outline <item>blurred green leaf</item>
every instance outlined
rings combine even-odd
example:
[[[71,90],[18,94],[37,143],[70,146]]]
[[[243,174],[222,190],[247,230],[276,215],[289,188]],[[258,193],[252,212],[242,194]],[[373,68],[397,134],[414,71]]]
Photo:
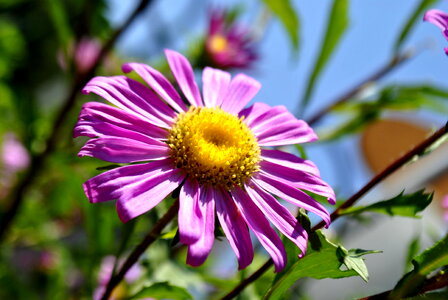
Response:
[[[262,0],[265,4],[280,21],[283,25],[288,34],[295,51],[297,51],[299,46],[299,31],[300,25],[298,16],[293,7],[290,0]]]
[[[401,299],[405,297],[414,295],[419,289],[428,275],[434,271],[444,266],[448,265],[448,235],[447,235],[430,248],[419,255],[412,261],[414,268],[411,272],[407,273],[397,284],[391,294],[389,299]]]
[[[338,247],[338,253],[341,257],[345,266],[346,266],[348,270],[354,270],[366,283],[368,280],[368,273],[367,266],[365,265],[363,256],[367,254],[381,253],[381,251],[372,250],[354,249],[347,250],[342,247]]]
[[[438,0],[422,0],[416,7],[407,20],[400,33],[394,45],[394,49],[396,52],[399,51],[402,45],[407,38],[409,34],[412,30],[416,24],[417,22],[421,22],[421,16],[425,10],[426,10],[431,6],[438,2]]]
[[[407,248],[408,250],[406,260],[406,267],[405,265],[406,271],[405,269],[406,272],[410,270],[412,267],[412,259],[417,255],[420,250],[420,239],[417,235],[416,237],[412,239]]]
[[[181,287],[171,285],[167,282],[160,282],[152,285],[148,287],[145,287],[140,291],[129,299],[140,299],[148,297],[158,299],[172,299],[176,300],[187,299],[193,299],[192,297],[186,289]]]
[[[314,65],[313,70],[308,80],[306,90],[300,104],[303,111],[309,102],[318,78],[326,65],[341,39],[349,24],[349,0],[334,0],[329,19],[328,20],[326,32],[322,42],[320,52]]]
[[[444,300],[448,299],[448,291],[441,291],[443,292],[438,292],[426,293],[422,294],[412,297],[406,298],[406,300]]]
[[[343,258],[340,254],[338,249],[343,248],[334,244],[328,240],[320,230],[315,232],[310,233],[308,251],[306,255],[300,259],[295,258],[293,263],[277,277],[273,284],[264,297],[264,299],[282,299],[283,294],[300,278],[309,277],[317,279],[330,278],[341,278],[354,276],[358,275],[356,271],[352,270],[341,270],[341,266],[344,264]]]
[[[60,43],[64,52],[64,57],[67,58],[68,45],[73,35],[70,28],[71,28],[68,22],[69,19],[66,13],[67,8],[63,7],[64,1],[56,0],[47,0],[48,4],[48,10],[51,19],[53,23]]]
[[[424,210],[431,202],[433,197],[433,193],[425,193],[424,190],[421,190],[411,194],[404,195],[404,191],[395,197],[390,199],[378,202],[368,206],[361,206],[353,207],[342,210],[341,214],[358,214],[366,212],[373,212],[380,213],[392,216],[398,216],[411,217],[416,218],[418,213]]]

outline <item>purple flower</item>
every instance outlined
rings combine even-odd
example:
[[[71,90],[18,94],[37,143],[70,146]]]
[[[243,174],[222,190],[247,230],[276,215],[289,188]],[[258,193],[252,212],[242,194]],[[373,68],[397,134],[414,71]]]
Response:
[[[306,122],[297,119],[282,106],[271,107],[262,103],[256,103],[247,108],[243,108],[255,95],[261,87],[259,82],[241,73],[232,78],[229,73],[206,66],[202,74],[202,96],[196,83],[191,65],[183,55],[170,50],[165,50],[169,65],[183,95],[179,95],[175,88],[161,73],[147,65],[136,63],[128,63],[123,66],[124,73],[135,71],[151,88],[125,76],[95,77],[84,88],[83,93],[94,92],[116,106],[92,102],[86,103],[83,107],[73,135],[92,137],[79,152],[79,156],[90,156],[116,163],[139,163],[113,169],[88,180],[84,185],[84,190],[90,202],[94,203],[117,199],[116,206],[120,219],[125,222],[150,210],[180,186],[178,222],[180,241],[188,246],[187,263],[193,266],[202,265],[212,248],[214,239],[215,214],[238,259],[240,270],[250,264],[253,258],[253,249],[248,228],[252,231],[273,259],[277,272],[285,266],[286,254],[281,240],[270,223],[299,247],[303,256],[307,245],[307,233],[293,215],[274,196],[319,215],[329,226],[330,216],[326,209],[307,194],[304,190],[326,197],[330,203],[335,204],[335,196],[332,188],[320,178],[318,168],[311,162],[282,151],[266,148],[315,141],[317,136]],[[190,106],[183,102],[183,96]]]
[[[30,162],[29,154],[25,148],[13,133],[6,133],[3,138],[4,139],[2,144],[1,157],[3,164],[6,173],[13,174],[26,168],[27,168]]]
[[[209,31],[206,37],[205,45],[206,61],[208,65],[222,69],[237,68],[248,68],[257,57],[255,51],[254,42],[247,29],[227,19],[227,12],[224,10],[213,10],[210,15]]]
[[[444,210],[444,218],[445,222],[447,222],[448,224],[448,194],[444,196],[442,200],[442,207]]]
[[[448,40],[448,14],[444,13],[445,12],[435,9],[431,9],[426,12],[423,19],[425,21],[427,21],[435,25],[441,29],[442,31],[443,36]],[[446,54],[448,55],[448,47],[444,49]]]
[[[101,50],[101,43],[96,39],[88,37],[82,37],[77,43],[71,44],[68,50],[70,56],[73,56],[73,62],[76,67],[77,72],[82,74],[88,71],[93,65],[96,61]],[[67,70],[68,68],[66,59],[62,51],[59,51],[57,56],[58,62],[62,69]]]

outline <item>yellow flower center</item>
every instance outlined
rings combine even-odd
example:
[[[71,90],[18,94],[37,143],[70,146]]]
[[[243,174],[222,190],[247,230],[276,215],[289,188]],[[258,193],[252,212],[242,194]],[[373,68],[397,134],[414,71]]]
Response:
[[[212,52],[222,52],[226,50],[227,49],[228,43],[227,39],[223,36],[219,34],[216,34],[211,36],[209,42],[209,46]]]
[[[169,132],[167,143],[171,149],[171,156],[178,168],[182,168],[188,175],[194,177],[202,184],[209,184],[229,189],[236,185],[242,185],[254,172],[258,171],[258,163],[260,159],[260,149],[254,135],[242,119],[230,114],[219,108],[190,107],[189,111],[179,114],[175,123]]]

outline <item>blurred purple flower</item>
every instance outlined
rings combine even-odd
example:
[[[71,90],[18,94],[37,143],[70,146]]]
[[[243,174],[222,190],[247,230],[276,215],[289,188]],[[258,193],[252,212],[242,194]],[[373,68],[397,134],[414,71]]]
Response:
[[[26,168],[27,168],[30,162],[30,158],[28,153],[26,149],[20,142],[17,138],[15,134],[11,133],[6,133],[3,137],[2,150],[1,157],[3,164],[4,172],[8,174],[13,174]]]
[[[114,266],[116,258],[113,256],[107,256],[103,258],[101,263],[100,268],[98,275],[98,285],[94,292],[93,299],[95,300],[99,300],[103,294],[105,290],[113,271]],[[138,264],[134,264],[129,270],[126,274],[124,279],[127,284],[131,284],[140,278],[143,272],[142,268]],[[113,300],[114,299],[118,296],[117,293],[121,293],[123,289],[117,288],[109,299]],[[117,267],[118,269],[123,262],[120,261]],[[148,297],[144,299],[149,299]]]
[[[441,29],[442,31],[443,36],[448,40],[448,14],[440,10],[435,9],[431,9],[426,12],[423,19],[425,21],[427,21],[435,25]],[[444,49],[446,54],[448,55],[448,47]]]
[[[442,207],[444,210],[444,219],[448,224],[448,194],[444,196],[442,200]]]
[[[240,68],[248,68],[257,58],[254,41],[248,29],[228,19],[228,12],[225,10],[219,10],[215,9],[210,14],[210,20],[208,33],[205,42],[205,52],[207,65],[221,69]]]
[[[68,51],[68,55],[73,57],[73,62],[75,66],[78,73],[84,73],[88,71],[93,65],[96,61],[98,57],[101,50],[101,43],[96,39],[87,37],[83,37],[76,43],[70,46]],[[58,63],[64,71],[68,69],[66,58],[65,60],[64,55],[61,50],[58,54]]]
[[[312,162],[278,150],[260,148],[311,142],[318,138],[306,122],[297,119],[283,106],[271,107],[260,102],[244,109],[261,87],[258,81],[243,74],[238,74],[232,79],[230,73],[206,67],[203,72],[203,99],[196,83],[192,67],[186,58],[177,52],[166,50],[166,55],[172,72],[190,107],[186,105],[174,87],[161,73],[147,65],[129,62],[122,67],[125,72],[135,71],[151,88],[125,76],[95,77],[84,88],[83,93],[96,93],[116,106],[111,106],[101,103],[91,102],[84,104],[74,131],[74,136],[87,136],[91,138],[79,152],[79,156],[90,156],[116,163],[146,162],[121,167],[108,171],[88,180],[84,185],[84,191],[91,203],[95,203],[117,199],[116,207],[121,220],[125,222],[150,210],[180,186],[178,222],[180,241],[188,246],[187,263],[193,266],[201,265],[210,253],[214,241],[215,211],[222,228],[239,261],[239,269],[244,268],[250,264],[254,256],[249,227],[273,259],[276,271],[282,270],[286,262],[286,253],[282,241],[269,222],[297,245],[303,255],[306,251],[308,235],[290,211],[278,202],[276,196],[318,215],[329,225],[331,220],[327,209],[303,191],[308,191],[326,197],[330,203],[335,204],[335,196],[332,188],[320,178],[319,171]]]

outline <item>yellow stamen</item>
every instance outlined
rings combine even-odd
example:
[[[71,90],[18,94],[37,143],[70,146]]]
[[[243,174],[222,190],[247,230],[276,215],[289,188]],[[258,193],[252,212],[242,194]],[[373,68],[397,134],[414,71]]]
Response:
[[[216,34],[211,36],[209,42],[209,46],[212,52],[222,52],[226,50],[228,46],[228,42],[226,38],[223,36],[219,34]]]
[[[188,111],[179,115],[174,125],[170,130],[167,143],[171,149],[171,155],[177,167],[182,169],[190,176],[194,177],[202,184],[210,184],[216,186],[221,186],[229,189],[235,185],[242,185],[254,172],[258,171],[258,163],[260,159],[260,149],[254,135],[242,119],[230,114],[219,108],[191,107]]]

